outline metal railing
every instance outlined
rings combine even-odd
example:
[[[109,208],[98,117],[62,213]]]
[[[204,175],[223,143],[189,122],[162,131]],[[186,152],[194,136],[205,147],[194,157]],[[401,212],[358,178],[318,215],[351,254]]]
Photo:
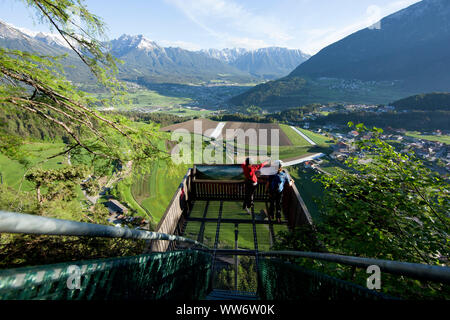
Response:
[[[200,242],[179,236],[162,233],[126,228],[109,226],[98,224],[86,223],[60,219],[51,218],[33,215],[0,211],[0,233],[16,233],[42,235],[71,236],[101,237],[106,238],[116,238],[142,240],[157,240],[176,241],[208,248]]]
[[[442,283],[450,284],[450,267],[430,265],[377,259],[341,255],[326,253],[307,252],[295,251],[271,251],[267,252],[259,252],[259,256],[269,256],[273,257],[282,256],[298,257],[337,263],[356,267],[365,268],[374,265],[379,266],[381,271],[392,274],[405,276],[416,279],[432,281]]]
[[[0,211],[0,233],[14,233],[44,235],[100,237],[109,238],[117,238],[141,240],[159,240],[174,241],[191,244],[198,247],[197,249],[208,251],[215,250],[198,241],[179,236],[155,232],[126,228],[122,228],[97,224],[79,222],[45,217],[33,215]],[[263,257],[270,257],[285,256],[298,257],[331,262],[363,268],[373,265],[379,266],[381,271],[393,274],[406,276],[412,278],[450,284],[450,267],[376,259],[349,256],[326,253],[291,251],[270,251],[264,252],[252,250],[221,250],[219,249],[215,251],[221,255],[257,255]]]

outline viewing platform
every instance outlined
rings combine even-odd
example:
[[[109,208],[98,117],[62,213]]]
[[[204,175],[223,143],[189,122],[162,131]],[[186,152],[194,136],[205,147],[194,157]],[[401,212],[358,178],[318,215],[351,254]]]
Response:
[[[114,238],[145,240],[148,245],[144,253],[136,256],[74,261],[52,264],[42,261],[42,265],[12,269],[0,270],[0,300],[35,299],[62,300],[160,300],[285,300],[305,301],[312,300],[383,300],[397,298],[321,272],[313,268],[305,268],[281,257],[340,264],[356,269],[378,266],[382,273],[445,284],[450,284],[450,268],[439,266],[334,254],[326,252],[280,251],[272,247],[278,232],[292,230],[298,226],[312,225],[313,221],[295,185],[284,187],[281,224],[274,222],[268,216],[268,195],[266,191],[266,183],[269,176],[274,173],[273,168],[263,168],[259,177],[254,206],[250,212],[242,209],[245,190],[241,166],[211,166],[197,165],[188,170],[168,207],[155,232],[136,229],[58,219],[12,212],[0,212],[0,233],[15,233],[36,235]]]
[[[155,231],[159,232],[185,236],[219,249],[250,250],[268,250],[273,242],[276,232],[283,230],[291,230],[295,227],[306,224],[312,225],[313,221],[303,200],[295,185],[286,185],[283,192],[282,205],[282,220],[281,224],[271,220],[268,214],[269,206],[269,197],[266,191],[266,184],[269,176],[275,173],[274,167],[266,167],[261,169],[257,187],[254,198],[254,209],[250,214],[242,208],[245,192],[244,179],[240,165],[196,165],[188,170]],[[168,250],[170,245],[174,247],[176,243],[170,243],[163,241],[152,242],[152,251],[163,252]],[[237,244],[234,235],[237,231]]]
[[[268,251],[272,248],[277,232],[291,230],[296,226],[313,223],[307,208],[295,185],[286,185],[283,192],[282,205],[282,223],[277,223],[269,217],[269,197],[265,187],[269,177],[277,172],[274,167],[261,168],[258,180],[258,184],[254,197],[254,206],[250,212],[242,208],[245,195],[244,177],[240,165],[197,165],[189,169],[155,231],[177,235],[195,240],[213,249],[212,276],[212,289],[227,290],[234,290],[238,292],[256,292],[258,257],[258,251]],[[152,241],[151,252],[161,252],[182,249],[186,249],[186,244],[164,241]]]

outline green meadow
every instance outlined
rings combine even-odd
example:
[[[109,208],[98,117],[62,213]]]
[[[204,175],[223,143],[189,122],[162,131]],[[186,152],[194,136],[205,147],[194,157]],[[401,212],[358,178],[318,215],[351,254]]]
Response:
[[[12,160],[0,153],[0,171],[3,180],[3,184],[18,190],[29,191],[34,190],[34,185],[26,180],[24,177],[30,168],[56,169],[62,167],[67,164],[67,158],[62,156],[51,159],[47,159],[63,151],[64,147],[64,143],[36,142],[27,142],[19,148],[27,163],[21,163],[17,160]]]

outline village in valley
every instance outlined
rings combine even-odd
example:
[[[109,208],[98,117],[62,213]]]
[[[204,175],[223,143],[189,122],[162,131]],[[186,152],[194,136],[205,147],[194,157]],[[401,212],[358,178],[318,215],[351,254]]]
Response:
[[[302,119],[297,122],[290,122],[289,125],[296,125],[303,128],[328,137],[336,142],[332,147],[332,151],[329,155],[331,159],[336,160],[342,163],[350,157],[358,156],[363,161],[370,162],[371,159],[365,157],[364,153],[357,153],[354,142],[360,139],[370,139],[370,134],[361,134],[355,130],[350,129],[347,124],[329,124],[323,125],[318,123],[323,116],[335,112],[350,115],[355,112],[360,111],[376,114],[380,114],[395,111],[395,106],[382,106],[358,104],[360,105],[350,104],[352,105],[332,106],[323,105],[318,111],[309,112],[304,114]],[[449,131],[441,130],[424,131],[420,133],[416,132],[408,131],[402,128],[395,128],[387,127],[380,136],[381,139],[386,141],[395,147],[397,151],[410,156],[414,156],[420,159],[429,167],[439,173],[443,177],[448,178],[450,171],[450,142]],[[317,160],[313,160],[308,166],[312,164],[317,168],[321,166]],[[407,110],[402,110],[401,113],[407,113]]]

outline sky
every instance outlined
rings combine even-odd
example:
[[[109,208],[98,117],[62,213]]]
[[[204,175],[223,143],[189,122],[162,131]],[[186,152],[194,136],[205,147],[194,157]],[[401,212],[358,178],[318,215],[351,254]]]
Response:
[[[88,10],[101,17],[108,27],[108,37],[113,40],[123,34],[136,35],[141,34],[163,46],[174,46],[192,50],[206,49],[241,48],[253,49],[272,46],[300,49],[304,52],[312,54],[354,32],[372,25],[384,17],[421,0],[239,0],[85,0]],[[49,28],[35,19],[34,12],[24,5],[24,1],[16,0],[0,0],[0,19],[15,26],[35,31],[52,32]]]

